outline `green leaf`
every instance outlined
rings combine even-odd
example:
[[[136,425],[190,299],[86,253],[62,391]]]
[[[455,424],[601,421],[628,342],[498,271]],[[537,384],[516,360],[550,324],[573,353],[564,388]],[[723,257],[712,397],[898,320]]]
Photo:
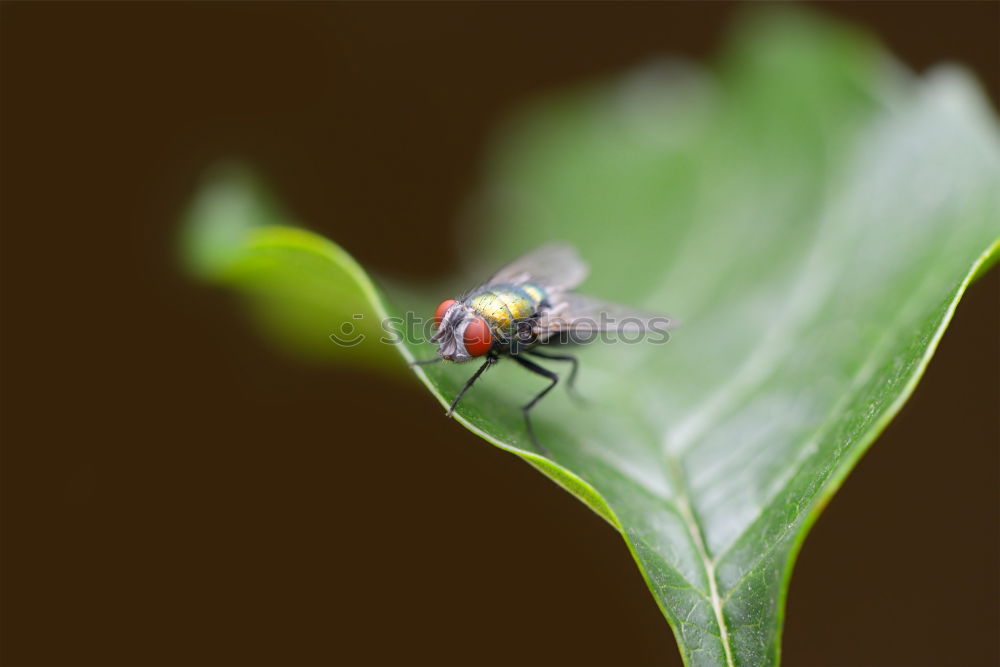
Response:
[[[993,112],[976,85],[960,68],[938,68],[917,79],[862,34],[801,14],[767,14],[742,26],[712,74],[689,63],[663,60],[602,83],[556,96],[527,111],[500,140],[479,207],[490,223],[474,265],[489,269],[544,241],[562,238],[577,246],[593,267],[583,292],[674,314],[683,322],[668,345],[598,345],[582,349],[579,388],[591,405],[584,410],[556,391],[532,413],[551,459],[534,453],[518,409],[544,382],[502,363],[466,396],[455,418],[487,441],[522,457],[589,505],[621,532],[675,634],[686,663],[700,665],[777,664],[783,609],[792,563],[809,527],[858,459],[913,391],[969,281],[997,258],[1000,232],[1000,141]],[[425,343],[376,344],[380,320],[410,310],[427,315],[446,294],[391,289],[386,300],[362,270],[335,245],[305,231],[267,226],[271,217],[248,210],[243,219],[266,226],[222,224],[202,205],[191,217],[188,256],[199,273],[250,294],[261,322],[292,347],[334,359],[402,368],[401,360],[431,357],[434,347]],[[447,404],[471,373],[472,367],[442,364],[415,370],[442,404]],[[370,339],[355,348],[337,347],[328,338],[346,322],[358,322]],[[252,190],[232,182],[221,188],[235,201],[253,201]]]
[[[377,291],[359,265],[337,245],[306,230],[280,224],[287,220],[270,196],[247,170],[236,165],[223,165],[209,173],[205,185],[189,211],[181,239],[181,249],[187,269],[196,276],[238,289],[246,298],[257,324],[285,351],[312,361],[362,364],[398,368],[399,356],[387,345],[377,343],[388,335],[380,328],[381,317],[371,317],[372,306],[380,301]],[[331,335],[346,343],[334,344]]]

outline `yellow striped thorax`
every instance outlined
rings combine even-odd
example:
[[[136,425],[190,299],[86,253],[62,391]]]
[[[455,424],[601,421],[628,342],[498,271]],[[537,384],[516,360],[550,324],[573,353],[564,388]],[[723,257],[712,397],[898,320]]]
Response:
[[[469,306],[486,319],[492,330],[503,337],[509,337],[516,333],[518,322],[526,319],[537,313],[541,304],[546,300],[547,295],[544,289],[534,283],[523,283],[518,285],[506,284],[498,284],[490,285],[468,296],[464,301]]]

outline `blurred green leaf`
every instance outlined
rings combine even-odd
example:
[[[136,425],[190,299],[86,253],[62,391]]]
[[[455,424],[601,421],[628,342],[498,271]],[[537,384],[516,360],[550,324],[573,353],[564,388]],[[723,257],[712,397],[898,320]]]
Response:
[[[593,407],[583,411],[557,392],[534,412],[539,436],[552,452],[551,461],[533,453],[518,409],[543,382],[503,363],[468,394],[456,418],[484,439],[525,459],[594,508],[622,533],[690,665],[777,664],[787,580],[796,554],[812,521],[868,446],[911,394],[972,276],[996,259],[1000,232],[1000,142],[993,113],[974,82],[960,69],[940,68],[916,79],[862,34],[800,14],[769,14],[743,25],[712,75],[689,63],[663,60],[601,84],[562,94],[525,112],[501,140],[478,207],[492,231],[477,232],[476,279],[523,251],[555,238],[570,241],[593,264],[586,293],[672,313],[685,323],[668,345],[598,346],[583,349],[580,388]],[[433,356],[429,344],[378,345],[377,322],[408,307],[427,315],[446,294],[397,295],[391,307],[356,264],[332,243],[301,230],[229,223],[201,203],[191,218],[188,257],[200,273],[251,294],[262,322],[294,347],[343,360],[385,364]],[[415,371],[444,405],[474,368],[442,364]],[[337,347],[327,337],[360,312],[370,340],[354,349]],[[230,181],[228,193],[237,200],[253,201],[252,190]],[[247,211],[243,219],[267,222],[270,216]]]
[[[358,264],[339,246],[304,229],[291,226],[270,195],[246,169],[235,165],[224,165],[211,172],[189,212],[182,235],[182,253],[188,270],[198,277],[239,290],[259,326],[284,350],[306,359],[399,368],[399,358],[391,346],[378,342],[386,336],[380,325],[382,317],[372,316],[373,304],[381,302],[376,289]],[[356,345],[336,345],[331,336],[346,342],[359,341]]]

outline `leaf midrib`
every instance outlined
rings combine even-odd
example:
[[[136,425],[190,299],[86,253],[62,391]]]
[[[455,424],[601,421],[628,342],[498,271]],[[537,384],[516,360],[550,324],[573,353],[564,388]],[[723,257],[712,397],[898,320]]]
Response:
[[[719,639],[725,653],[727,667],[735,667],[728,629],[722,607],[724,602],[719,593],[714,560],[708,555],[702,526],[692,510],[689,492],[680,462],[674,457],[666,453],[665,458],[666,469],[674,484],[676,491],[675,504],[698,554],[709,585],[709,595],[707,599],[714,613],[719,630]]]
[[[711,605],[719,630],[719,639],[725,653],[727,667],[735,667],[732,648],[723,608],[760,564],[781,544],[786,536],[802,527],[798,518],[814,510],[815,502],[807,503],[797,516],[749,567],[739,580],[729,587],[724,596],[719,594],[719,584],[716,574],[716,564],[728,555],[741,536],[747,533],[745,529],[714,559],[708,552],[703,528],[693,509],[682,466],[676,455],[665,448],[663,455],[666,469],[676,490],[675,505],[696,550],[709,585],[709,595],[695,588]],[[924,357],[916,364],[917,371],[904,386],[894,403],[901,397],[909,394],[936,348],[936,343],[954,310],[957,292],[966,287],[977,266],[983,263],[995,250],[995,246],[979,257],[965,279],[948,297],[952,307],[943,313],[931,336],[934,341],[927,349]],[[863,385],[870,380],[878,366],[872,363],[897,334],[898,326],[886,327],[878,344],[872,348],[850,384],[851,390]],[[839,414],[854,395],[852,391],[846,391],[841,399],[830,411],[831,415]],[[820,429],[807,441],[807,445],[818,442],[829,430],[833,421],[824,419],[824,427]],[[899,322],[919,300],[912,298],[904,301],[895,318]],[[878,423],[869,426],[858,439],[871,441],[882,428]],[[922,288],[932,279],[926,275],[921,284],[911,294],[922,294]],[[748,529],[767,514],[763,510],[748,524]],[[827,475],[826,482],[833,476],[838,465],[833,465]],[[773,500],[773,496],[762,507],[767,508]],[[792,476],[801,468],[802,461]],[[728,407],[733,408],[734,400]]]

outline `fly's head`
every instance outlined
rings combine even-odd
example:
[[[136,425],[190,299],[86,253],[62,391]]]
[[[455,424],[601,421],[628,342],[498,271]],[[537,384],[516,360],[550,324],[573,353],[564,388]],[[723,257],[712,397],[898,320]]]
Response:
[[[435,313],[435,324],[437,331],[429,341],[438,345],[438,353],[441,359],[458,362],[467,361],[472,358],[485,355],[491,350],[493,342],[492,332],[486,320],[468,305],[456,300],[446,300],[439,305]]]

